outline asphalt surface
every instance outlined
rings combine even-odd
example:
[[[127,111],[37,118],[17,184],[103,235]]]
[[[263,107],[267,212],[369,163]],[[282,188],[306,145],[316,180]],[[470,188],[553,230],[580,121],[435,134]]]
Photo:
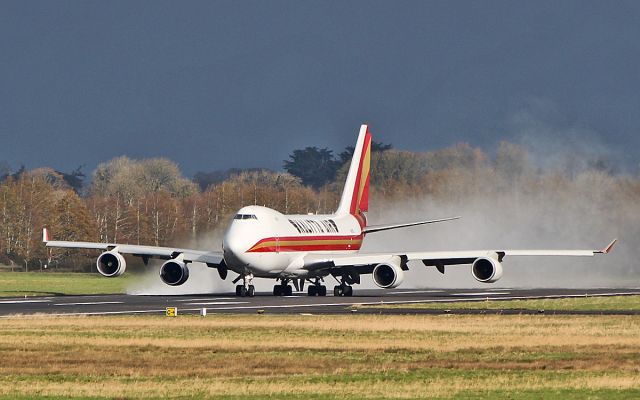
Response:
[[[357,290],[352,297],[335,297],[330,294],[325,297],[310,297],[303,293],[285,297],[275,297],[268,293],[257,293],[255,297],[236,297],[233,293],[174,296],[103,295],[38,297],[0,299],[0,317],[37,314],[58,315],[108,315],[165,314],[167,307],[176,307],[178,314],[200,314],[203,308],[208,313],[249,313],[328,314],[351,313],[400,314],[512,314],[533,313],[572,314],[640,314],[638,311],[614,310],[591,312],[572,311],[566,312],[539,310],[448,310],[444,307],[433,310],[421,310],[402,308],[402,304],[460,302],[471,301],[580,297],[591,296],[617,296],[640,295],[640,288],[564,289],[514,289],[496,288],[487,290],[469,289],[444,289],[422,290],[403,289],[387,290]],[[363,308],[357,306],[391,304],[401,307],[397,308]]]

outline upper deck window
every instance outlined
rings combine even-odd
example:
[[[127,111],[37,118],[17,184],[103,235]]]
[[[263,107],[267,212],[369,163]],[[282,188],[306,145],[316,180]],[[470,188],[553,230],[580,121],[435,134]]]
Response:
[[[234,217],[235,220],[241,220],[252,219],[257,220],[257,219],[256,215],[250,214],[236,214]]]

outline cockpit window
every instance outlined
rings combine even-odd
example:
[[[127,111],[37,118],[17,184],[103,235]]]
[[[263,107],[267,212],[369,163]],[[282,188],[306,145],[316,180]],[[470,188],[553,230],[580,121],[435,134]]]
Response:
[[[250,214],[236,214],[234,217],[235,220],[241,220],[252,219],[257,220],[257,219],[256,215]]]

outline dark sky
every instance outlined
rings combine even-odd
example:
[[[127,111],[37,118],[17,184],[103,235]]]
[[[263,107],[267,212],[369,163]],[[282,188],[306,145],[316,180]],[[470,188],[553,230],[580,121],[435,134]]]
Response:
[[[82,164],[88,173],[99,163],[122,154],[137,158],[165,156],[179,163],[185,174],[234,167],[265,167],[279,169],[291,150],[311,145],[339,150],[353,143],[360,123],[369,122],[375,139],[408,150],[429,150],[465,140],[491,151],[500,140],[588,145],[602,148],[636,166],[640,158],[640,2],[571,1],[466,1],[260,1],[4,1],[0,3],[0,158],[14,167],[50,166],[67,172]]]

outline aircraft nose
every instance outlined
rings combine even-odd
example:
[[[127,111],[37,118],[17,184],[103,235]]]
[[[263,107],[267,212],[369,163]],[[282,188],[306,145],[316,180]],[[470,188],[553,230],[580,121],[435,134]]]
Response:
[[[223,239],[223,246],[225,257],[232,257],[236,259],[243,254],[245,250],[243,242],[242,237],[236,229],[229,229],[225,235]]]

